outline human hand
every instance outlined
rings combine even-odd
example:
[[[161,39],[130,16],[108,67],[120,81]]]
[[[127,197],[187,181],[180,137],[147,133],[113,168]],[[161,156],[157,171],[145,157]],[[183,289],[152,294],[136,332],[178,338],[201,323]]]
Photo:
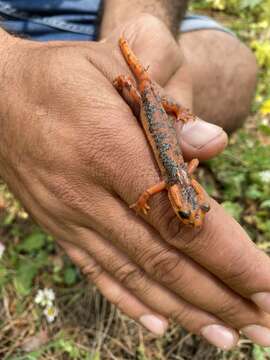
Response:
[[[128,315],[141,323],[156,334],[161,334],[165,331],[168,318],[172,317],[189,331],[202,335],[211,342],[223,348],[230,348],[237,342],[237,330],[252,324],[263,326],[248,329],[250,338],[264,345],[269,345],[269,316],[262,312],[252,303],[251,298],[254,293],[269,291],[270,264],[268,258],[256,248],[236,222],[224,213],[223,209],[212,200],[212,209],[206,219],[204,227],[198,232],[180,225],[170,207],[165,193],[154,197],[149,217],[138,218],[128,207],[146,187],[157,181],[158,173],[144,135],[129,108],[111,85],[116,75],[128,72],[114,39],[101,43],[51,43],[41,44],[19,39],[11,39],[5,62],[0,65],[5,82],[0,101],[0,122],[2,137],[0,148],[0,172],[10,187],[41,226],[55,236],[73,260],[98,287],[105,296]],[[178,130],[186,157],[208,157],[220,151],[226,143],[226,137],[220,128],[197,121]],[[152,17],[141,17],[137,23],[126,25],[122,30],[137,55],[143,59],[144,48],[154,47],[158,38],[151,37],[141,50],[136,48],[141,42],[139,28],[150,26],[154,35],[162,25]],[[177,52],[164,41],[166,54],[171,51],[169,78],[173,80],[173,76],[179,65],[178,47]],[[154,73],[155,64],[150,64],[153,77],[162,85],[169,79],[160,80]]]

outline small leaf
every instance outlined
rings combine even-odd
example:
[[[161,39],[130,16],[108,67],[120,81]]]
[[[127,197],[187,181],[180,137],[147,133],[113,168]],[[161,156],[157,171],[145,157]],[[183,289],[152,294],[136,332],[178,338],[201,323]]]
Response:
[[[270,200],[266,200],[262,202],[260,206],[262,208],[269,208],[270,210]]]
[[[270,126],[265,124],[260,124],[262,125],[258,125],[260,126],[258,127],[261,132],[266,135],[270,135]]]
[[[262,191],[260,190],[258,185],[257,184],[253,184],[249,186],[245,192],[246,197],[253,200],[260,199],[263,195]]]
[[[20,243],[18,247],[20,251],[21,250],[25,251],[26,253],[30,253],[34,251],[40,250],[44,245],[46,241],[46,236],[44,233],[40,232],[35,232],[37,233],[33,233],[24,239],[22,243]]]
[[[21,262],[18,267],[16,273],[16,274],[13,280],[15,288],[18,294],[24,296],[28,295],[30,292],[32,287],[32,283],[34,278],[37,274],[38,270],[37,266],[35,264],[27,262]]]
[[[77,276],[77,272],[75,268],[74,267],[70,267],[66,269],[64,273],[64,282],[68,285],[72,285],[76,283]]]
[[[265,353],[264,348],[261,347],[257,345],[254,345],[252,353],[253,356],[252,356],[254,360],[265,360]]]
[[[253,8],[258,5],[263,1],[261,0],[241,0],[240,4],[240,8],[243,9],[250,7],[248,8]]]

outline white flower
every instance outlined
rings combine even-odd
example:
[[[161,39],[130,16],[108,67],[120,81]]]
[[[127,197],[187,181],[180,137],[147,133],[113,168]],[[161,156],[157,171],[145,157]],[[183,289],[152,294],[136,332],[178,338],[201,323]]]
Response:
[[[44,293],[47,299],[52,302],[55,300],[55,294],[53,290],[54,289],[50,289],[46,288],[44,289]]]
[[[35,303],[39,304],[43,307],[48,307],[52,306],[53,302],[55,299],[55,294],[53,290],[51,289],[46,288],[43,290],[39,289],[37,294],[35,298]]]
[[[3,245],[0,241],[0,259],[1,259],[5,250],[5,248],[4,243]]]
[[[54,306],[47,306],[44,310],[43,312],[46,317],[47,321],[48,322],[50,323],[54,321],[58,314],[58,311],[56,307]]]
[[[259,174],[259,175],[261,179],[264,183],[270,183],[270,170],[264,170],[266,171],[261,171]]]
[[[42,303],[44,298],[44,294],[43,290],[41,290],[39,289],[36,296],[34,300],[36,302],[34,303],[40,304]]]
[[[269,122],[267,118],[263,118],[261,121],[261,124],[264,125],[268,126],[269,124]]]

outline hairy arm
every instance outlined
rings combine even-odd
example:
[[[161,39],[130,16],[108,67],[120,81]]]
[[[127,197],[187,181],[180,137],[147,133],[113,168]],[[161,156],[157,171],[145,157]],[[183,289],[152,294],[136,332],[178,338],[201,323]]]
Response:
[[[113,29],[122,23],[143,13],[147,13],[155,16],[165,23],[175,37],[178,35],[178,30],[179,24],[186,11],[188,0],[128,0],[130,1],[122,0],[104,0],[103,9],[103,16],[100,34],[101,39],[107,36],[111,31]]]

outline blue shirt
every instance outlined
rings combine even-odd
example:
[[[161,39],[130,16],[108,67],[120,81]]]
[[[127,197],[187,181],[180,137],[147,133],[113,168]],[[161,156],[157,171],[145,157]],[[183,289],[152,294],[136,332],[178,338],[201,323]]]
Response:
[[[20,34],[31,39],[40,41],[57,40],[97,40],[99,26],[101,19],[101,0],[7,0],[0,1],[0,26],[4,28],[11,33]],[[209,17],[198,15],[188,14],[179,26],[180,32],[186,32],[204,29],[212,29],[231,32]]]
[[[97,37],[97,32],[100,19],[100,10],[101,0],[11,0],[6,1],[0,1],[0,17],[2,14],[3,20],[0,25],[10,32],[26,35],[36,40],[67,40],[95,40]]]

